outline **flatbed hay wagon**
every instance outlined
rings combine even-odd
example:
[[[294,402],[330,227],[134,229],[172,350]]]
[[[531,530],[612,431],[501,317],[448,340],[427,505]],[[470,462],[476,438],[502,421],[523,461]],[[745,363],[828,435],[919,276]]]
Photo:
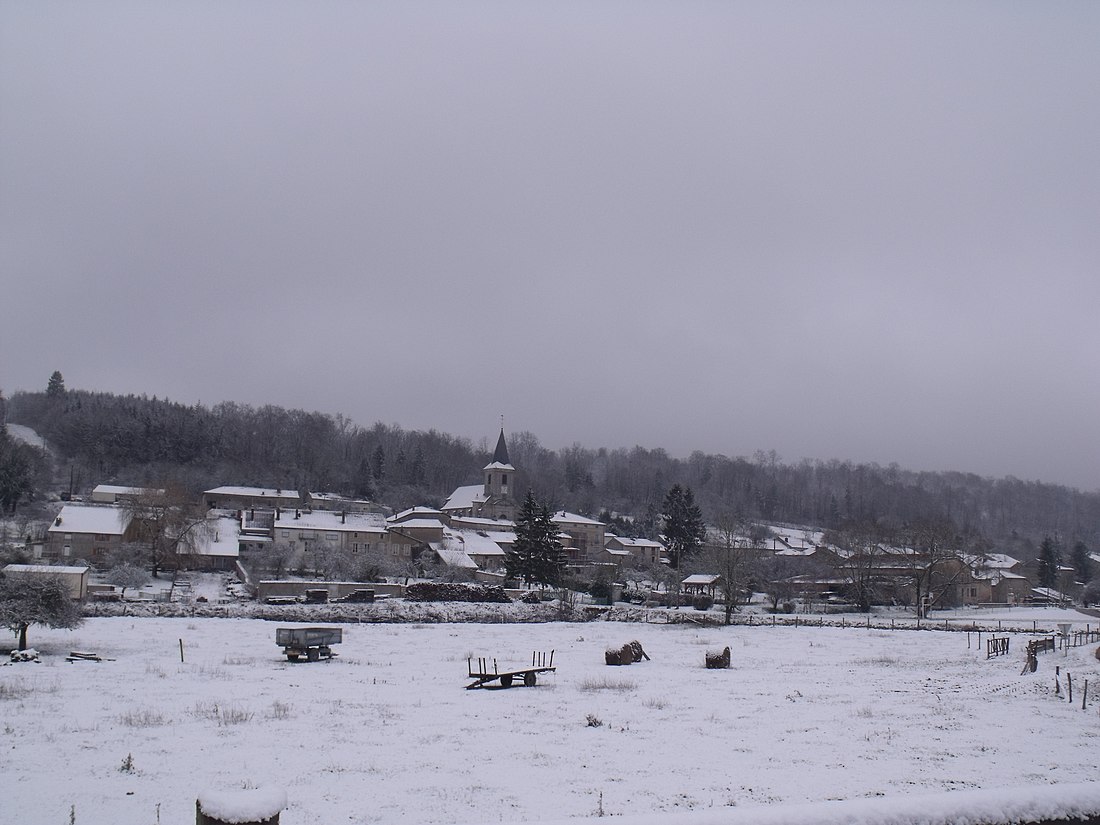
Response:
[[[315,662],[322,658],[330,658],[335,655],[331,650],[331,646],[342,642],[342,628],[309,627],[305,628],[276,628],[276,644],[282,647],[288,661],[295,662],[304,657],[311,662]]]
[[[465,689],[487,688],[494,682],[499,682],[500,688],[509,688],[521,682],[526,687],[534,687],[537,683],[537,674],[556,671],[553,662],[554,650],[548,654],[541,652],[533,652],[530,666],[501,670],[498,667],[496,659],[468,657],[468,676],[475,680]]]

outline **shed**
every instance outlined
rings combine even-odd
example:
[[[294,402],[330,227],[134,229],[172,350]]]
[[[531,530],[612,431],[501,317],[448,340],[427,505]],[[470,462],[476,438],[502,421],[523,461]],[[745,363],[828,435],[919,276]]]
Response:
[[[71,597],[76,600],[84,600],[87,595],[88,578],[89,568],[82,566],[62,566],[19,564],[8,564],[3,569],[4,574],[12,577],[21,576],[58,576],[63,580],[69,590]]]

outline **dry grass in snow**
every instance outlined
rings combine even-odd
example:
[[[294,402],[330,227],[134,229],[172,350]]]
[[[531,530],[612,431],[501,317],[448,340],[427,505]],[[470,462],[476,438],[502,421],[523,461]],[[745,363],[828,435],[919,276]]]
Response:
[[[1020,676],[1027,635],[1012,638],[1012,655],[991,660],[963,633],[824,628],[710,628],[602,623],[511,625],[348,625],[332,662],[289,664],[274,643],[276,623],[255,620],[99,618],[74,631],[31,630],[43,661],[0,667],[0,769],[6,781],[0,800],[0,821],[29,825],[84,823],[191,825],[199,793],[247,787],[280,787],[289,795],[284,824],[498,822],[698,809],[1093,780],[1100,746],[1100,702],[1084,710],[1053,695],[1055,663],[1072,673],[1079,696],[1085,678],[1100,699],[1100,666],[1091,647],[1042,656],[1037,674]],[[559,672],[541,677],[538,687],[466,691],[467,656],[495,656],[502,667],[529,663],[532,651],[552,649]],[[639,640],[653,660],[619,668],[604,665],[604,651],[632,639]],[[729,670],[705,670],[704,652],[729,646],[733,655]],[[115,661],[66,663],[68,650],[92,650]]]

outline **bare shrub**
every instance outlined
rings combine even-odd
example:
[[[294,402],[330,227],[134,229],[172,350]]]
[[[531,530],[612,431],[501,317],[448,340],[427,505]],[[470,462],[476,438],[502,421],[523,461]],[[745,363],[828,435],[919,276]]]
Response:
[[[636,683],[632,681],[624,679],[600,678],[602,679],[585,679],[579,685],[579,689],[586,692],[607,690],[612,691],[628,692],[636,689]]]
[[[118,721],[127,727],[140,728],[156,727],[168,724],[168,720],[161,714],[153,709],[145,708],[134,709],[122,714],[118,717]]]
[[[272,703],[267,716],[272,719],[281,720],[290,718],[290,708],[289,704],[277,700]]]

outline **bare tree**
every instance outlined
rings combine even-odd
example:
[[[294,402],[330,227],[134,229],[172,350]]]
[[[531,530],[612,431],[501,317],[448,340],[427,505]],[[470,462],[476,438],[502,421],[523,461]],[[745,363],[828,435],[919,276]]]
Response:
[[[63,579],[56,575],[9,575],[0,577],[0,625],[7,627],[19,635],[18,650],[27,649],[27,632],[30,625],[40,624],[56,628],[71,628],[83,623],[83,616]]]
[[[750,592],[749,583],[752,576],[752,561],[755,555],[751,546],[751,540],[746,537],[747,526],[743,520],[724,512],[716,519],[717,544],[709,547],[703,558],[703,566],[720,576],[720,589],[723,597],[725,624],[731,624],[733,612],[739,608],[746,592]]]
[[[793,579],[797,572],[795,564],[790,558],[771,551],[764,551],[762,556],[758,556],[753,566],[755,575],[768,599],[773,612],[777,612],[781,602],[790,602],[796,594],[797,585]]]
[[[904,531],[906,542],[912,552],[910,559],[918,617],[926,617],[929,610],[944,598],[963,577],[967,568],[959,555],[959,540],[952,524],[946,520],[926,519],[915,522]]]
[[[121,595],[124,599],[126,588],[139,588],[147,583],[150,577],[149,572],[144,568],[132,563],[124,561],[112,567],[106,574],[106,582],[121,588]]]
[[[838,557],[837,571],[846,581],[849,596],[862,612],[868,612],[878,596],[879,574],[884,554],[880,532],[874,524],[864,523],[845,528],[830,535],[831,543],[835,545]]]
[[[150,566],[151,574],[155,579],[163,568],[178,569],[180,555],[196,548],[208,535],[210,527],[205,511],[197,502],[196,497],[179,485],[171,482],[161,489],[145,489],[122,504],[137,523],[138,536],[146,551],[146,559]]]

